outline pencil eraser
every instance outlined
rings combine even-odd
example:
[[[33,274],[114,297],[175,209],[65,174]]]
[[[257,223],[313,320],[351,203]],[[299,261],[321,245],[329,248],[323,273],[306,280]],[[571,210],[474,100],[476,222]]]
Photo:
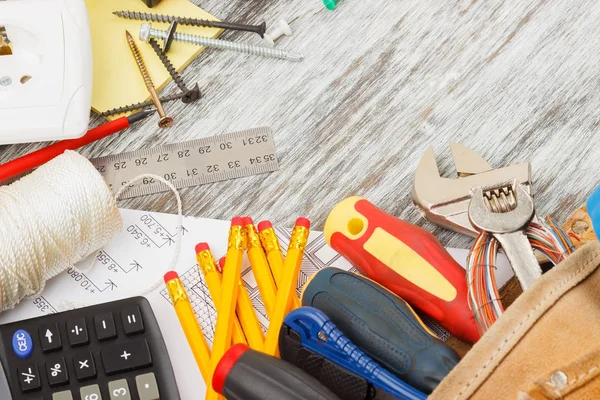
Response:
[[[208,243],[204,242],[203,242],[196,244],[195,250],[196,254],[202,252],[200,251],[208,250],[210,249]]]
[[[244,222],[242,217],[236,216],[237,217],[233,217],[231,221],[231,226],[243,226],[243,222]]]
[[[296,222],[295,226],[300,226],[304,227],[308,229],[310,228],[310,222],[307,218],[301,217],[297,219]]]
[[[259,223],[257,227],[258,227],[259,232],[261,232],[264,230],[269,229],[273,227],[271,222],[267,220],[265,220],[260,222]]]
[[[225,257],[221,257],[223,258],[220,258],[218,262],[219,266],[221,268],[221,272],[222,271],[225,264],[226,257],[225,259]]]
[[[178,279],[179,277],[178,273],[175,271],[169,271],[164,275],[164,279],[165,283],[167,283],[172,280],[174,279]]]
[[[254,225],[252,217],[246,216],[242,218],[243,220],[243,225],[245,226],[250,225]]]

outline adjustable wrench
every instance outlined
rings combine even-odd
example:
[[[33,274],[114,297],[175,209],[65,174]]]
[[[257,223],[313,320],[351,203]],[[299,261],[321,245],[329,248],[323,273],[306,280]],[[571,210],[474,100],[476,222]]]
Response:
[[[473,151],[459,144],[450,143],[451,150],[459,177],[455,179],[442,178],[439,173],[432,147],[427,149],[417,168],[413,189],[413,199],[415,204],[426,219],[448,229],[471,236],[477,236],[481,230],[491,233],[501,244],[524,290],[541,276],[541,270],[532,249],[524,232],[531,222],[538,222],[532,197],[531,163],[522,163],[494,170],[483,158]],[[490,193],[497,193],[493,197]]]
[[[469,206],[469,217],[471,222],[478,230],[490,233],[499,241],[510,262],[513,269],[524,291],[542,276],[542,271],[536,258],[533,253],[533,249],[526,235],[525,231],[533,217],[535,209],[531,197],[514,179],[513,182],[497,187],[486,188],[480,187],[473,190],[473,196]]]
[[[455,179],[441,177],[435,160],[435,156],[432,147],[428,148],[420,161],[416,171],[412,194],[414,203],[425,218],[434,223],[448,229],[471,236],[476,237],[479,233],[468,218],[468,210],[474,188],[492,186],[515,179],[527,194],[531,196],[531,163],[523,163],[496,169],[492,168],[480,155],[460,144],[449,143],[459,177]],[[534,214],[533,221],[537,220]]]

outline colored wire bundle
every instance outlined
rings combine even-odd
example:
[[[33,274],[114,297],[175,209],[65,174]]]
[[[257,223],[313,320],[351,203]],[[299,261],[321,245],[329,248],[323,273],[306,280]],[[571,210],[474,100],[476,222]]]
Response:
[[[504,310],[495,277],[497,253],[500,246],[497,240],[490,234],[482,232],[477,237],[470,251],[467,262],[468,301],[479,331],[483,335],[502,314]],[[552,219],[548,215],[547,220],[548,226],[538,223],[531,223],[527,229],[526,233],[532,247],[542,253],[555,265],[559,263],[575,250],[570,238],[579,239],[574,236],[568,235],[553,223]]]

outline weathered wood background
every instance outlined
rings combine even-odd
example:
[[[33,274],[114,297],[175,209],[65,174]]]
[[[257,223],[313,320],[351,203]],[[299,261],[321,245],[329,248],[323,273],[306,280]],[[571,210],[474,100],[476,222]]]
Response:
[[[307,58],[300,64],[208,49],[184,72],[187,81],[198,81],[206,97],[195,105],[168,105],[178,122],[173,129],[159,130],[155,120],[82,149],[84,156],[100,156],[265,125],[273,127],[282,170],[275,173],[181,190],[186,215],[227,219],[240,213],[290,226],[297,215],[309,216],[320,230],[331,207],[347,196],[360,194],[395,215],[433,230],[445,244],[467,247],[472,240],[434,227],[422,220],[413,206],[410,193],[415,167],[426,147],[433,144],[445,176],[453,174],[447,141],[461,142],[479,152],[495,167],[522,161],[532,161],[538,214],[550,213],[560,222],[581,205],[600,181],[597,141],[600,118],[600,2],[589,0],[446,0],[339,0],[337,11],[326,11],[319,0],[197,0],[193,1],[221,19],[272,23],[281,18],[291,21],[294,35],[281,40],[277,46],[302,51]],[[122,201],[120,206],[173,212],[175,203],[167,193]],[[0,147],[0,161],[6,161],[40,147],[36,144]],[[229,32],[223,37],[260,44],[258,36]]]

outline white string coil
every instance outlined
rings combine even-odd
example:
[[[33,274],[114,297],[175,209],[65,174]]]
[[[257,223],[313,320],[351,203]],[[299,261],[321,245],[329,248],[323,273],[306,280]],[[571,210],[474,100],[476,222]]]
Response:
[[[40,292],[44,287],[46,281],[103,247],[122,227],[122,220],[114,198],[102,177],[88,160],[72,150],[66,152],[40,167],[31,174],[8,186],[0,187],[0,312],[12,308],[24,298]]]

